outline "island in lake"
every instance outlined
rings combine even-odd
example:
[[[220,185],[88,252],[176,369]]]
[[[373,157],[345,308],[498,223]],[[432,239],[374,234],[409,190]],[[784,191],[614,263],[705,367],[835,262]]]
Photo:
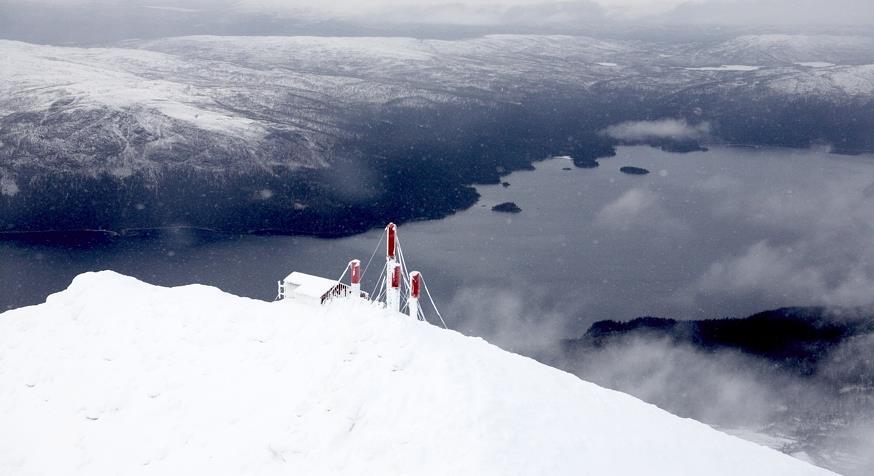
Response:
[[[595,168],[600,165],[598,161],[594,159],[586,157],[575,157],[572,159],[575,166],[579,168]]]
[[[620,167],[620,171],[626,174],[635,175],[646,175],[650,173],[650,171],[644,168],[637,167],[631,166]]]
[[[498,212],[509,213],[518,213],[522,211],[522,210],[518,205],[513,202],[505,202],[492,207],[492,211]]]

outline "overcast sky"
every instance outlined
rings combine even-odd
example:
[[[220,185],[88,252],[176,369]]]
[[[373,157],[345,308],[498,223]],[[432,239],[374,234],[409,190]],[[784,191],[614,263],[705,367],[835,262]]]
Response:
[[[609,18],[670,22],[747,24],[833,24],[874,25],[874,0],[322,0],[318,1],[304,0],[0,0],[0,14],[4,4],[50,4],[61,5],[95,3],[118,5],[122,4],[137,8],[148,6],[218,10],[224,11],[281,12],[318,18],[336,18],[377,22],[407,22],[469,25],[474,24],[527,23],[534,25]]]
[[[567,34],[626,39],[681,38],[722,38],[736,31],[763,33],[814,33],[874,35],[874,0],[316,0],[0,0],[0,38],[35,43],[66,45],[99,45],[124,40],[193,35],[244,35],[404,36],[426,38],[455,39],[494,33]]]
[[[256,9],[265,8],[302,10],[342,16],[363,17],[371,19],[457,23],[495,23],[523,20],[534,23],[553,23],[570,20],[579,14],[583,17],[602,16],[619,19],[656,19],[664,21],[682,21],[726,23],[772,23],[776,24],[797,23],[821,24],[826,23],[874,24],[874,0],[326,0],[318,2],[294,0],[237,0],[238,5]]]
[[[241,0],[237,3],[260,6],[269,5],[273,7],[292,7],[315,11],[319,10],[330,11],[338,14],[382,12],[396,10],[443,9],[449,11],[460,11],[466,9],[472,11],[508,11],[516,9],[534,10],[538,8],[545,10],[574,10],[582,7],[595,10],[600,9],[610,14],[641,16],[666,12],[690,0],[573,0],[567,1],[545,0],[329,0],[316,3],[296,0]],[[694,3],[723,0],[691,0]]]

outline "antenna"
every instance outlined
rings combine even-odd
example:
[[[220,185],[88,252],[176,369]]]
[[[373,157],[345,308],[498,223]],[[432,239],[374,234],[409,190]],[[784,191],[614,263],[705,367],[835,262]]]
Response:
[[[351,295],[357,298],[361,296],[361,273],[360,260],[356,259],[349,262],[350,278],[350,289]]]
[[[386,272],[386,307],[391,310],[398,311],[400,307],[400,280],[401,274],[400,265],[397,260],[396,256],[397,242],[397,232],[395,223],[389,223],[386,228],[387,237]]]
[[[414,271],[410,273],[409,297],[407,302],[409,314],[409,316],[419,320],[419,299],[421,287],[421,273],[417,271]]]
[[[396,225],[390,222],[386,227],[387,235],[387,259],[395,259],[396,255],[397,234]]]
[[[400,299],[401,269],[401,265],[398,263],[394,263],[392,272],[387,280],[389,284],[389,290],[386,296],[386,305],[388,309],[395,311],[400,311]]]

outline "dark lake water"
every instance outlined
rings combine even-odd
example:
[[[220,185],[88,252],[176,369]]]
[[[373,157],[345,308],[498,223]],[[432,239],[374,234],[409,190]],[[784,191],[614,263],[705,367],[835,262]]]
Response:
[[[702,153],[672,154],[646,147],[626,147],[594,169],[576,169],[568,159],[558,158],[537,163],[535,171],[517,172],[505,178],[511,186],[480,186],[481,203],[443,220],[405,224],[398,229],[409,265],[422,272],[449,326],[519,350],[582,333],[595,320],[654,315],[680,318],[738,316],[778,306],[811,304],[868,306],[874,303],[874,156],[836,156],[821,150],[755,149],[718,147]],[[276,295],[276,281],[293,270],[338,278],[350,258],[368,259],[382,230],[342,239],[251,236],[206,236],[190,230],[175,230],[151,237],[66,246],[0,241],[0,309],[42,302],[48,294],[63,289],[77,273],[108,268],[160,285],[209,284],[235,294],[270,300]],[[523,211],[515,215],[490,211],[493,204],[513,200]],[[370,290],[382,264],[380,252],[364,279],[364,288]],[[623,166],[643,167],[652,172],[646,176],[620,173]]]

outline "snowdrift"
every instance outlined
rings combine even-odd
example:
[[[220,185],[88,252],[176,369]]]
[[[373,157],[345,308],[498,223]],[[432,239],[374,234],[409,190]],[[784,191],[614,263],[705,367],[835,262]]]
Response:
[[[165,289],[110,272],[81,274],[66,291],[50,296],[45,304],[2,313],[0,322],[0,474],[102,475],[106,474],[255,475],[375,474],[567,475],[594,474],[627,475],[815,475],[831,473],[769,449],[720,433],[698,422],[677,417],[627,395],[602,388],[482,341],[376,309],[364,302],[337,302],[320,308],[290,301],[270,303],[241,298],[201,285]]]

